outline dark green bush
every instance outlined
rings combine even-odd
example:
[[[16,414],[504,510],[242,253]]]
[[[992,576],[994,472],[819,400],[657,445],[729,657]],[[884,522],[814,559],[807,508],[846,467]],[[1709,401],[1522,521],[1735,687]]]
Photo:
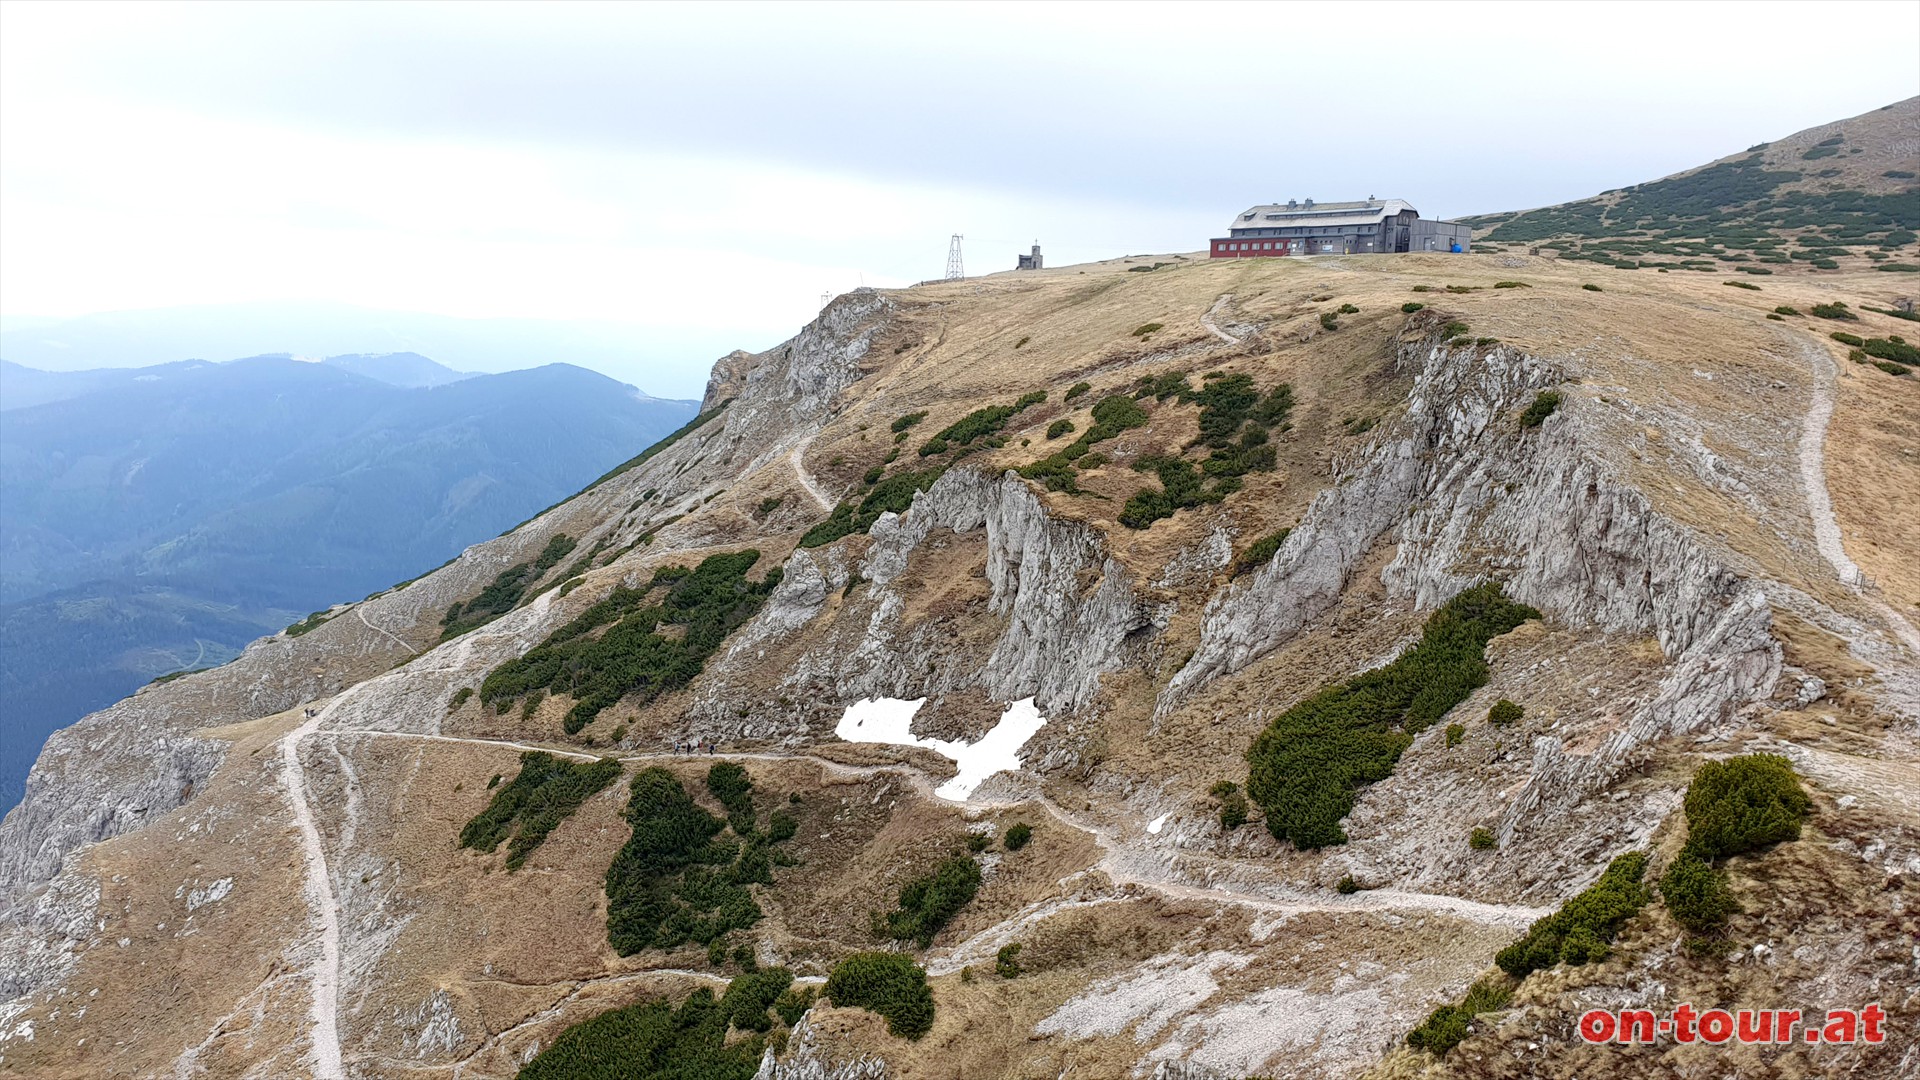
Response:
[[[1920,349],[1906,343],[1898,337],[1892,338],[1870,338],[1861,343],[1864,352],[1878,359],[1891,361],[1899,364],[1920,365]]]
[[[1138,327],[1131,335],[1140,338],[1144,338],[1163,328],[1163,324],[1156,322],[1150,322]]]
[[[890,1034],[916,1040],[931,1030],[934,1014],[934,1001],[923,970],[903,954],[888,952],[864,952],[850,955],[833,969],[826,984],[825,995],[835,1006],[864,1008],[885,1018]]]
[[[866,532],[883,513],[903,513],[910,508],[913,496],[918,492],[929,489],[945,472],[943,465],[918,472],[898,472],[873,485],[858,503],[842,502],[831,515],[808,530],[799,541],[799,547],[818,547],[850,534]]]
[[[1290,534],[1291,528],[1283,528],[1275,532],[1261,538],[1235,559],[1232,574],[1236,576],[1265,566],[1278,552]]]
[[[746,837],[755,831],[755,813],[751,797],[752,783],[744,767],[734,762],[719,762],[710,766],[706,779],[707,790],[727,809],[730,826],[736,834]]]
[[[576,733],[609,706],[632,694],[643,703],[685,685],[701,672],[705,660],[734,629],[749,619],[781,580],[778,567],[759,583],[749,582],[744,575],[759,560],[759,552],[752,549],[707,557],[697,568],[673,567],[659,569],[646,587],[637,590],[620,587],[556,631],[529,652],[496,668],[481,684],[480,700],[505,706],[507,700],[538,690],[569,694],[576,700],[563,723],[568,734]],[[678,637],[659,632],[669,626],[685,627]],[[604,625],[608,628],[597,637],[592,633]]]
[[[1246,823],[1249,817],[1249,801],[1234,782],[1222,780],[1214,784],[1209,793],[1219,800],[1219,820],[1224,829],[1231,831]]]
[[[1920,273],[1920,264],[1892,262],[1883,262],[1873,268],[1878,271],[1908,273]]]
[[[1148,414],[1135,400],[1123,394],[1114,394],[1101,399],[1092,409],[1093,424],[1074,442],[1055,453],[1023,467],[1019,471],[1024,478],[1041,480],[1049,490],[1074,492],[1078,490],[1077,481],[1080,469],[1097,467],[1090,449],[1098,443],[1114,437],[1126,430],[1147,424]],[[1098,463],[1104,464],[1103,456]]]
[[[920,448],[922,457],[943,453],[952,446],[966,447],[978,440],[987,438],[1001,432],[1011,418],[1032,405],[1042,403],[1046,397],[1045,391],[1035,391],[1021,396],[1012,405],[992,406],[975,410],[941,431]]]
[[[1775,308],[1775,313],[1784,316],[1799,316],[1801,313],[1796,309],[1790,306],[1782,305]]]
[[[1337,314],[1353,314],[1358,313],[1360,309],[1350,303],[1343,303],[1336,311]]]
[[[1556,391],[1540,391],[1519,418],[1520,428],[1527,429],[1538,427],[1556,410],[1563,397]]]
[[[780,841],[758,832],[752,819],[749,778],[725,772],[708,776],[744,814],[729,813],[736,828],[731,836],[721,835],[727,826],[696,804],[673,772],[657,766],[643,770],[633,778],[626,816],[633,833],[607,870],[605,890],[608,897],[608,940],[623,957],[647,948],[671,948],[691,942],[719,948],[709,956],[723,957],[726,934],[758,923],[763,913],[747,886],[773,884],[772,867],[791,863],[773,847]]]
[[[1585,291],[1602,292],[1603,290],[1600,286],[1593,284],[1584,284],[1580,287]]]
[[[566,1029],[518,1073],[519,1080],[751,1080],[757,1071],[767,1043],[758,1033],[728,1041],[729,1024],[744,1015],[750,1022],[742,1030],[761,1032],[772,1026],[752,1027],[751,1005],[762,996],[774,970],[790,981],[784,970],[772,969],[765,974],[737,978],[718,1002],[707,987],[698,988],[677,1009],[665,1000],[653,999],[603,1013]],[[759,1008],[764,1023],[765,1005]]]
[[[1524,709],[1519,705],[1507,699],[1499,699],[1488,711],[1487,718],[1492,725],[1503,727],[1511,726],[1519,721],[1524,715]]]
[[[1426,305],[1416,302],[1407,302],[1402,305],[1400,310],[1404,313],[1410,314],[1424,309]]]
[[[448,711],[455,711],[473,697],[474,689],[470,687],[463,687],[453,696],[448,705]]]
[[[1862,347],[1865,343],[1864,339],[1857,336],[1843,332],[1832,332],[1829,336],[1833,340],[1852,347]]]
[[[1687,851],[1709,862],[1786,840],[1797,839],[1811,804],[1786,758],[1770,754],[1751,754],[1703,764],[1690,783],[1684,802],[1688,826]]]
[[[1018,822],[1007,829],[1003,841],[1005,848],[1009,851],[1018,851],[1028,844],[1031,838],[1033,830],[1029,825],[1023,822]]]
[[[980,866],[968,855],[955,855],[939,863],[931,874],[911,881],[900,889],[897,909],[886,916],[884,922],[887,933],[897,939],[915,941],[922,949],[930,947],[933,938],[976,893],[981,880]]]
[[[1759,292],[1759,286],[1750,283],[1737,281],[1726,281],[1722,284],[1731,287]],[[1751,273],[1771,274],[1771,271],[1757,268],[1740,267],[1739,270]]]
[[[1440,336],[1448,338],[1466,335],[1469,330],[1468,324],[1456,320],[1445,323],[1440,332]]]
[[[1329,331],[1338,330],[1337,314],[1333,312],[1326,312],[1319,315],[1319,322],[1322,328]]]
[[[1740,910],[1728,886],[1725,874],[1691,852],[1684,852],[1674,860],[1659,882],[1659,889],[1666,907],[1677,923],[1695,935],[1716,935],[1723,929],[1729,917]]]
[[[1493,287],[1497,289],[1530,288],[1531,286],[1525,283],[1516,281],[1504,281],[1500,282],[1496,282]]]
[[[900,416],[891,422],[890,428],[895,434],[903,433],[925,420],[928,415],[928,411],[918,411]]]
[[[1070,419],[1061,418],[1050,424],[1046,431],[1046,437],[1051,440],[1073,432],[1077,429]]]
[[[1336,891],[1342,895],[1350,895],[1361,891],[1361,887],[1350,873],[1342,877],[1336,886]]]
[[[1618,930],[1644,906],[1650,895],[1642,880],[1649,856],[1642,852],[1631,852],[1614,858],[1599,880],[1563,905],[1559,911],[1535,922],[1524,937],[1498,952],[1495,963],[1505,972],[1517,978],[1563,962],[1575,966],[1604,959]]]
[[[1413,735],[1436,722],[1488,678],[1483,651],[1488,641],[1539,615],[1534,609],[1509,601],[1495,584],[1484,584],[1461,592],[1428,619],[1421,639],[1389,664],[1327,689],[1285,711],[1257,737],[1247,754],[1251,769],[1246,791],[1265,810],[1267,827],[1276,838],[1291,840],[1299,848],[1317,848],[1346,842],[1339,821],[1351,810],[1356,790],[1389,774]]]
[[[1469,846],[1474,850],[1490,850],[1497,847],[1497,837],[1490,829],[1483,827],[1476,827],[1469,833]]]
[[[967,844],[968,850],[975,853],[983,852],[992,844],[992,836],[975,832],[967,837]]]
[[[996,955],[996,972],[1002,979],[1010,979],[1018,977],[1022,971],[1018,958],[1023,946],[1018,943],[1011,943],[1000,948]]]
[[[285,628],[284,633],[290,637],[299,637],[315,629],[329,621],[332,616],[329,610],[322,610],[311,613],[304,619]]]
[[[1904,376],[1910,373],[1910,369],[1897,363],[1887,361],[1875,360],[1872,365],[1888,374],[1895,376]]]
[[[1445,745],[1450,748],[1457,746],[1464,740],[1466,730],[1463,725],[1456,723],[1450,723],[1445,730]]]
[[[811,987],[802,988],[794,987],[784,992],[773,1006],[775,1012],[787,1026],[794,1027],[811,1007],[816,997],[816,991]]]
[[[1063,400],[1070,402],[1091,390],[1091,383],[1082,381],[1074,384],[1065,394]]]
[[[1810,310],[1814,316],[1833,320],[1852,321],[1858,321],[1858,316],[1848,309],[1844,302],[1836,302],[1828,304],[1816,304]]]
[[[442,620],[442,641],[446,641],[484,625],[513,610],[521,601],[534,583],[576,547],[577,541],[563,533],[550,538],[534,561],[515,564],[503,570],[476,596],[466,601],[452,604]]]
[[[1442,1058],[1469,1034],[1470,1023],[1476,1014],[1501,1010],[1511,1001],[1512,989],[1490,979],[1473,984],[1461,1004],[1443,1006],[1433,1012],[1428,1019],[1406,1035],[1406,1043],[1414,1049],[1427,1051]]]
[[[1279,384],[1263,398],[1253,386],[1250,376],[1234,373],[1209,382],[1205,389],[1182,396],[1201,405],[1200,442],[1212,449],[1208,459],[1197,466],[1184,458],[1168,455],[1151,455],[1134,462],[1135,470],[1155,472],[1161,483],[1160,489],[1143,489],[1128,500],[1117,519],[1130,528],[1145,528],[1180,509],[1218,502],[1241,487],[1243,474],[1273,469],[1277,455],[1269,442],[1271,428],[1287,431],[1294,400],[1291,384]]]
[[[520,771],[512,781],[498,789],[489,805],[464,826],[459,836],[459,847],[492,853],[512,833],[505,867],[510,871],[520,868],[528,854],[587,799],[610,785],[622,773],[620,762],[608,757],[592,763],[573,762],[539,750],[522,753]]]

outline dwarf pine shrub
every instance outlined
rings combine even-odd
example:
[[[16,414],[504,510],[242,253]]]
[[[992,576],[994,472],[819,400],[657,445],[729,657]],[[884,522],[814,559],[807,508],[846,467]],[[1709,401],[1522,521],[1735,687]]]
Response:
[[[918,1040],[932,1027],[935,1008],[924,970],[903,954],[877,951],[853,954],[840,962],[830,973],[824,993],[834,1006],[863,1008],[884,1017],[891,1035]]]
[[[1005,848],[1009,851],[1018,851],[1028,844],[1031,838],[1033,830],[1029,825],[1023,822],[1018,822],[1007,829],[1003,842]]]
[[[542,751],[527,751],[521,755],[521,769],[513,780],[497,790],[488,806],[461,829],[458,846],[490,853],[511,835],[506,866],[510,872],[519,868],[529,853],[543,842],[547,835],[590,797],[610,785],[622,772],[620,763],[611,757],[588,763],[570,761]]]
[[[1630,852],[1615,858],[1595,883],[1565,903],[1559,911],[1535,922],[1524,937],[1497,953],[1495,965],[1516,978],[1563,963],[1578,965],[1602,960],[1609,954],[1609,946],[1621,927],[1641,910],[1651,895],[1642,880],[1649,857],[1645,852]]]
[[[980,866],[969,855],[955,855],[939,863],[931,874],[912,880],[899,890],[897,909],[884,918],[886,932],[895,939],[912,940],[922,949],[930,947],[932,940],[960,909],[974,897],[982,878]]]
[[[1429,617],[1421,639],[1391,663],[1324,690],[1285,711],[1257,736],[1247,755],[1250,766],[1247,793],[1264,809],[1271,834],[1307,850],[1346,842],[1339,821],[1351,810],[1357,789],[1388,776],[1412,737],[1437,721],[1488,679],[1483,647],[1494,638],[1539,615],[1535,609],[1509,601],[1495,584],[1484,584],[1461,592]]]

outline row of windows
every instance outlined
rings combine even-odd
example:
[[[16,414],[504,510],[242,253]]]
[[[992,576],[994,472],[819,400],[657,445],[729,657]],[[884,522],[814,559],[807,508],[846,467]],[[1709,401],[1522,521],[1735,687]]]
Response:
[[[1216,243],[1215,251],[1219,252],[1253,250],[1288,250],[1287,242],[1262,242],[1228,243]]]

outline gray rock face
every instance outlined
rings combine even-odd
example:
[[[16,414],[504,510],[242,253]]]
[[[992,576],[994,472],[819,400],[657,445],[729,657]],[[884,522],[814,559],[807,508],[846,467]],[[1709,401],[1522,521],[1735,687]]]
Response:
[[[754,1080],[887,1080],[892,1075],[883,1059],[864,1055],[848,1059],[839,1058],[824,1047],[809,1017],[803,1017],[791,1032],[785,1061],[777,1060],[771,1048],[766,1051]]]
[[[1509,810],[1508,825],[1548,796],[1577,798],[1652,739],[1702,729],[1770,691],[1780,669],[1780,651],[1768,633],[1771,611],[1759,590],[1729,570],[1685,528],[1656,512],[1646,496],[1615,476],[1601,456],[1587,452],[1576,398],[1536,429],[1522,432],[1513,415],[1534,393],[1563,379],[1555,368],[1510,348],[1450,350],[1423,341],[1402,347],[1401,365],[1420,365],[1405,416],[1317,499],[1270,564],[1208,605],[1199,649],[1161,696],[1163,711],[1214,677],[1236,670],[1281,644],[1330,607],[1363,554],[1397,526],[1398,554],[1382,575],[1391,593],[1431,609],[1478,580],[1499,579],[1513,597],[1572,627],[1656,635],[1672,666],[1657,695],[1590,757],[1569,758],[1554,738],[1539,741],[1533,785]]]
[[[856,639],[836,640],[803,656],[788,681],[832,686],[843,702],[874,696],[918,697],[974,687],[993,700],[1012,701],[1031,696],[1044,713],[1077,709],[1092,697],[1101,674],[1120,665],[1129,634],[1164,625],[1166,615],[1143,603],[1092,528],[1054,518],[1035,494],[1012,473],[993,478],[975,469],[952,469],[929,490],[918,495],[906,515],[884,514],[871,528],[872,543],[858,571],[869,583],[873,612]],[[894,586],[936,529],[965,535],[985,530],[988,611],[1005,623],[984,663],[927,668],[925,657],[950,650],[901,624],[904,603]],[[846,568],[822,565],[822,555],[801,550],[789,560],[783,583],[731,653],[730,660],[768,638],[801,626],[823,610],[829,591],[848,581]]]

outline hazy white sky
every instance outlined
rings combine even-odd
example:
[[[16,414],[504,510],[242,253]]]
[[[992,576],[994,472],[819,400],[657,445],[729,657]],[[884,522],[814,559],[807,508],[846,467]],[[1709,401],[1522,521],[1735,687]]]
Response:
[[[1403,196],[1437,217],[1543,205],[1666,174],[1763,141],[1920,93],[1920,3],[1065,4],[654,5],[9,3],[0,6],[0,316],[37,316],[255,300],[324,301],[447,315],[613,320],[668,339],[765,348],[813,316],[821,293],[940,276],[950,233],[964,233],[969,270],[1005,269],[1036,238],[1055,262],[1198,248],[1244,205],[1280,197]],[[703,372],[712,354],[670,360]]]

